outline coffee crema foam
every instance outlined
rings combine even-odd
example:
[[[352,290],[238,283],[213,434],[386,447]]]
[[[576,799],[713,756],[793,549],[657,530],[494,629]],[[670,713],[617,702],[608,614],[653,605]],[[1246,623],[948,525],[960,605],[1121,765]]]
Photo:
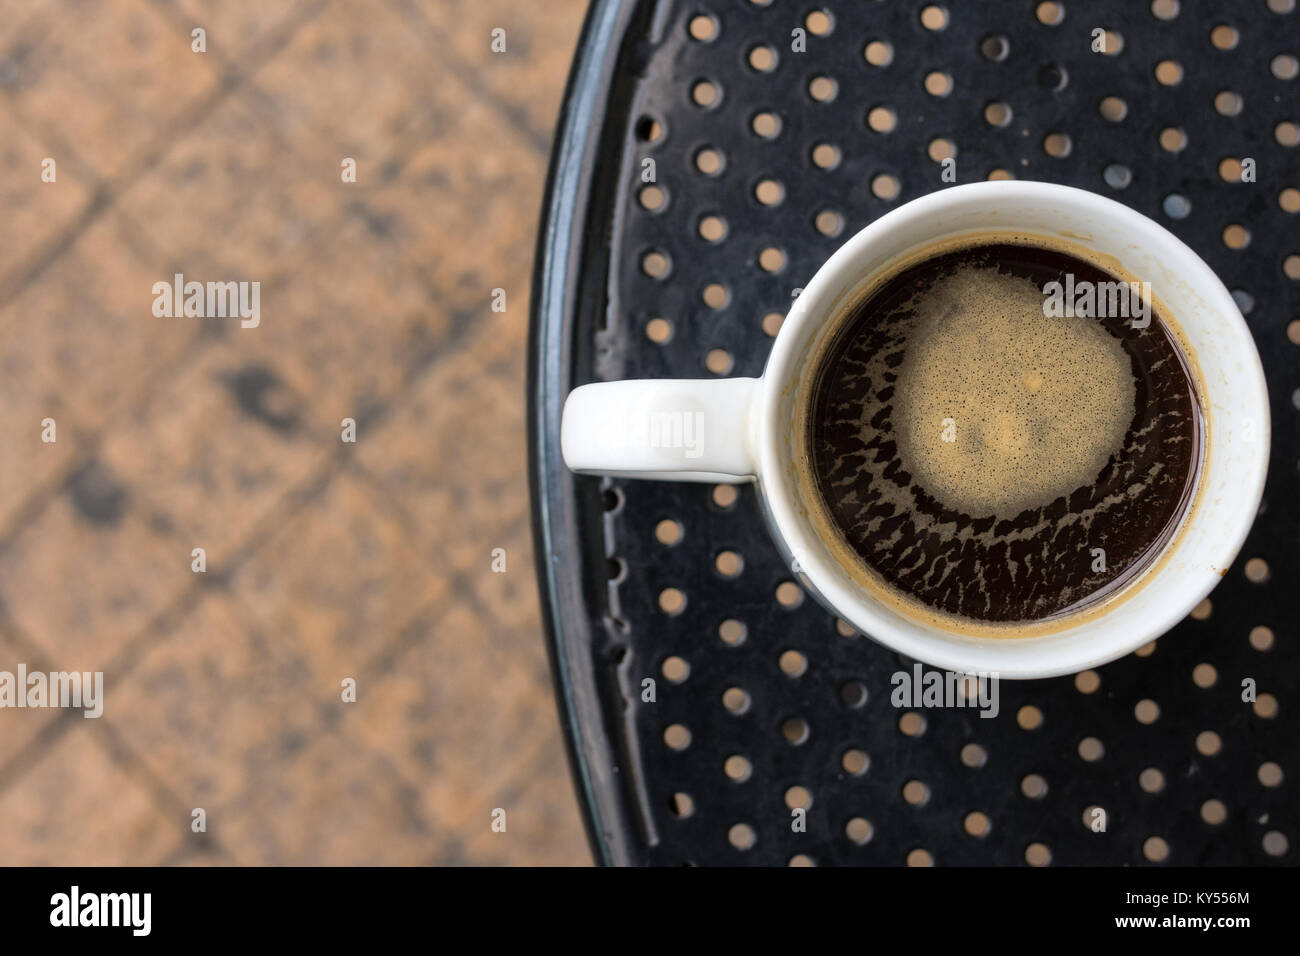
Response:
[[[807,425],[808,456],[816,487],[839,536],[876,579],[932,610],[992,624],[1039,621],[1089,605],[1117,589],[1150,565],[1176,529],[1194,488],[1200,441],[1200,414],[1194,386],[1168,330],[1154,310],[1149,327],[1138,330],[1121,318],[1046,317],[1043,287],[1071,272],[1080,281],[1113,282],[1115,277],[1090,262],[1052,248],[997,242],[937,254],[894,275],[852,308],[820,362]]]
[[[916,328],[899,373],[893,416],[901,460],[920,486],[949,507],[967,514],[1013,517],[1027,508],[1044,505],[1094,479],[1111,455],[1119,451],[1134,413],[1135,389],[1130,362],[1121,343],[1096,322],[1043,319],[1043,291],[1029,279],[967,264],[915,295],[901,307],[914,311]]]

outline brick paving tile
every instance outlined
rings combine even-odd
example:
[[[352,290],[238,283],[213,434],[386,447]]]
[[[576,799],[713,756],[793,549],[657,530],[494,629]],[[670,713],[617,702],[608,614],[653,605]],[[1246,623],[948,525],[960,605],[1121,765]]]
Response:
[[[553,746],[547,746],[534,765],[522,769],[513,781],[471,807],[470,817],[477,822],[473,828],[466,827],[462,851],[466,857],[481,865],[517,866],[521,865],[566,866],[592,865],[592,856],[583,835],[562,745],[556,738]],[[506,810],[505,831],[493,831],[490,825],[494,809]]]
[[[194,130],[171,147],[150,174],[133,183],[119,199],[119,208],[155,248],[165,252],[165,263],[192,279],[259,281],[265,286],[291,272],[322,230],[341,214],[342,202],[335,191],[303,171],[303,159],[287,147],[255,90],[241,89],[226,97],[201,119]]]
[[[269,114],[292,148],[304,158],[317,157],[336,183],[340,180],[340,162],[345,157],[356,158],[363,169],[390,156],[400,135],[422,113],[422,93],[436,81],[441,69],[410,29],[382,2],[368,3],[336,3],[304,24],[285,47],[252,76],[251,82],[265,94]]]
[[[94,460],[77,473],[39,515],[0,550],[0,599],[7,615],[41,651],[56,670],[100,670],[192,583],[188,552],[171,547],[111,469]]]
[[[516,780],[520,767],[535,766],[541,754],[547,754],[563,770],[556,712],[549,682],[540,679],[522,655],[493,654],[488,632],[494,622],[466,607],[445,602],[430,609],[407,628],[405,646],[397,653],[378,662],[364,684],[365,693],[347,715],[349,729],[374,752],[387,755],[404,778],[416,784],[429,817],[455,829],[459,837],[491,821],[479,810],[496,806],[493,800]]]
[[[167,533],[168,546],[184,572],[190,573],[192,550],[204,548],[209,572],[222,572],[238,548],[263,522],[274,519],[287,494],[324,468],[338,444],[310,431],[309,411],[305,399],[286,384],[280,367],[242,359],[233,348],[223,343],[205,348],[177,377],[160,388],[154,401],[127,417],[104,438],[101,457],[130,488]],[[157,320],[188,324],[222,320],[190,319]],[[232,338],[258,331],[236,329],[229,333]]]
[[[113,682],[104,718],[158,780],[186,806],[203,808],[214,818],[249,800],[279,759],[292,758],[321,728],[305,665],[276,644],[275,638],[249,625],[246,615],[218,590],[203,592],[194,607],[163,634],[124,678]]]
[[[366,202],[386,223],[400,252],[436,283],[453,310],[499,320],[501,313],[492,311],[495,288],[505,289],[507,315],[526,316],[525,298],[529,289],[536,224],[546,175],[546,158],[507,120],[486,106],[468,98],[439,129],[417,144],[394,178],[373,188]]]
[[[116,0],[112,3],[83,3],[65,0],[55,6],[51,22],[55,24],[15,67],[15,75],[8,85],[14,108],[35,127],[50,132],[92,170],[106,178],[120,172],[181,117],[190,106],[215,87],[218,67],[208,58],[191,50],[191,40],[148,0]]]
[[[231,347],[249,362],[277,363],[294,386],[311,400],[302,410],[315,430],[331,433],[337,442],[344,416],[361,423],[392,399],[412,375],[439,357],[439,348],[451,332],[451,320],[434,291],[359,218],[349,218],[334,234],[327,236],[285,282],[264,290],[262,325],[231,336]],[[358,445],[367,441],[367,428],[358,432]]]
[[[255,622],[278,647],[285,647],[308,664],[311,681],[306,690],[314,700],[334,700],[344,678],[355,677],[365,664],[383,650],[420,608],[437,599],[448,587],[447,579],[408,543],[402,525],[374,501],[368,485],[343,472],[287,522],[236,573],[231,584]]]
[[[440,833],[420,810],[420,795],[381,760],[360,747],[345,733],[331,731],[321,734],[290,757],[279,755],[263,764],[260,780],[247,802],[210,821],[210,834],[242,865],[414,865],[439,852]]]
[[[171,816],[159,806],[152,791],[112,759],[91,719],[68,716],[70,727],[16,779],[0,790],[0,863],[13,866],[44,865],[118,866],[158,864],[179,847],[188,821]]]
[[[155,318],[153,284],[170,279],[171,271],[163,262],[143,262],[123,235],[120,219],[111,211],[93,221],[53,263],[9,301],[0,305],[0,343],[27,338],[30,357],[57,386],[59,398],[74,410],[73,426],[87,431],[97,429],[131,406],[163,371],[169,369],[192,344],[200,330],[196,322]]]
[[[584,0],[552,0],[536,11],[511,0],[395,0],[398,9],[418,11],[430,27],[420,32],[432,49],[449,42],[465,65],[464,73],[512,112],[526,118],[528,128],[541,140],[549,139],[558,111],[565,80],[588,3]],[[505,30],[505,52],[493,52],[493,31],[497,29]]]
[[[359,460],[398,506],[411,516],[411,536],[421,542],[440,567],[457,572],[489,570],[500,532],[527,520],[527,497],[519,492],[527,482],[522,381],[490,372],[492,360],[521,336],[519,302],[508,316],[485,316],[457,358],[439,365],[420,381],[364,443],[358,443]]]

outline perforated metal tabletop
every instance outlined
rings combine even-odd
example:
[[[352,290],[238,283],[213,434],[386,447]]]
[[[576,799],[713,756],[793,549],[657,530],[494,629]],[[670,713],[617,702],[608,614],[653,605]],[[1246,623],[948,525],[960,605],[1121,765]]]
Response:
[[[559,126],[536,268],[529,406],[537,558],[555,677],[579,790],[599,862],[653,864],[1294,864],[1298,858],[1300,656],[1293,609],[1300,521],[1300,18],[1294,0],[958,3],[598,0],[589,14]],[[1272,462],[1261,513],[1238,561],[1193,616],[1135,655],[1076,677],[1002,684],[999,716],[986,720],[973,708],[896,708],[890,676],[914,665],[844,625],[796,587],[764,525],[753,488],[573,477],[559,457],[560,408],[569,389],[584,382],[643,377],[758,376],[791,297],[844,239],[889,209],[955,184],[1003,176],[1071,184],[1120,200],[1172,230],[1212,266],[1237,299],[1260,349],[1272,398]]]

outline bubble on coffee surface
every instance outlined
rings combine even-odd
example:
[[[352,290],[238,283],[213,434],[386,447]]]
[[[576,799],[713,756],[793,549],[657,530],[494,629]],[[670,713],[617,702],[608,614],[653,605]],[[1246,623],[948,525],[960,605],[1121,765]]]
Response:
[[[1032,280],[979,265],[964,265],[916,294],[908,305],[916,312],[913,340],[900,369],[893,416],[902,464],[937,500],[968,515],[1012,517],[1027,508],[1042,505],[1094,481],[1112,454],[1119,452],[1134,412],[1135,390],[1130,360],[1121,342],[1093,320],[1044,316],[1042,289]]]

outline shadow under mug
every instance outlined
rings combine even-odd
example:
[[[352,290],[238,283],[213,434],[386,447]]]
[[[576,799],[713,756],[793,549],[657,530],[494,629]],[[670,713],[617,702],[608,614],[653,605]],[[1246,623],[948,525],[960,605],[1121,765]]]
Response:
[[[636,478],[721,483],[756,481],[769,528],[794,572],[819,600],[859,630],[903,655],[949,670],[1011,678],[1040,678],[1076,672],[1114,660],[1161,636],[1206,597],[1234,561],[1256,516],[1268,467],[1269,402],[1259,355],[1235,301],[1207,264],[1170,232],[1126,206],[1084,190],[1046,183],[997,181],[957,186],[911,201],[875,221],[848,240],[820,269],[796,299],[777,336],[761,378],[623,381],[583,385],[567,396],[560,438],[565,463],[576,472]],[[1018,235],[1040,237],[1106,264],[1106,272],[1150,283],[1156,311],[1165,319],[1193,373],[1203,424],[1200,461],[1192,497],[1178,529],[1155,561],[1122,588],[1094,605],[993,636],[918,614],[862,581],[862,567],[854,567],[812,517],[817,511],[798,463],[808,455],[800,443],[819,362],[845,317],[875,283],[943,243],[980,242]]]

